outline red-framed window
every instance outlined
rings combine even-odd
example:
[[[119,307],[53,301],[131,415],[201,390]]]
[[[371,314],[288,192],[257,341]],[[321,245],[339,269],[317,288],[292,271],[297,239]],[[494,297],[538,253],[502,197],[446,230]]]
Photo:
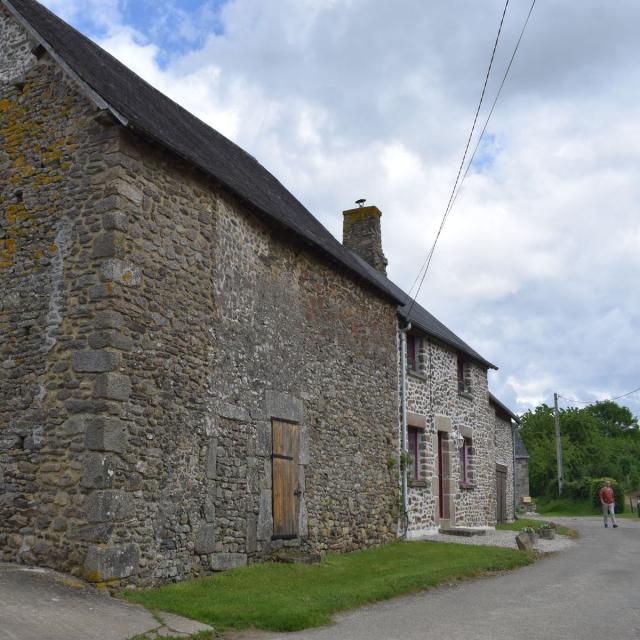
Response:
[[[472,442],[470,438],[464,438],[459,450],[460,476],[460,484],[469,484],[471,481],[471,464]]]
[[[412,335],[407,335],[407,366],[410,371],[417,371],[419,363],[418,358],[418,353],[419,337]]]
[[[408,427],[408,452],[411,457],[411,463],[409,469],[409,474],[408,476],[411,481],[416,481],[421,479],[420,468],[420,436],[421,430],[416,428]]]

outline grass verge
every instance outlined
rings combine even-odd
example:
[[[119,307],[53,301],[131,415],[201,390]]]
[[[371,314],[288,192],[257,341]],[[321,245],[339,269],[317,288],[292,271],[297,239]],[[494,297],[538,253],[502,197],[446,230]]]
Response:
[[[539,498],[535,500],[537,513],[544,516],[567,517],[594,516],[602,516],[601,510],[593,507],[589,500],[574,500],[561,498],[549,499]],[[638,518],[637,512],[630,512],[627,505],[624,513],[616,513],[616,517],[627,518]]]
[[[503,548],[420,541],[416,542],[395,542],[378,548],[346,554],[328,554],[319,565],[304,565],[265,563],[234,570],[212,576],[141,591],[121,593],[122,598],[140,603],[149,608],[168,611],[212,625],[217,630],[255,628],[277,631],[291,631],[328,624],[332,615],[337,612],[400,595],[424,590],[438,585],[487,573],[517,568],[532,563],[533,555]]]
[[[546,522],[549,522],[543,520],[522,518],[517,520],[512,523],[495,525],[497,530],[505,530],[520,531],[526,527],[530,527],[536,529]],[[571,528],[557,524],[556,532],[560,535],[567,536],[573,538],[578,538],[579,534],[577,531]]]

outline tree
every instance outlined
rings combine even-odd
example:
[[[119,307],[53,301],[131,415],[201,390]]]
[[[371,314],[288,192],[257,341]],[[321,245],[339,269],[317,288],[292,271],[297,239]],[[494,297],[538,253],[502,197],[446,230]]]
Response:
[[[563,409],[559,411],[565,483],[568,497],[587,497],[590,493],[591,478],[613,477],[620,483],[623,490],[637,490],[640,479],[640,433],[637,420],[628,408],[611,401],[597,403],[580,409],[575,408]],[[545,403],[522,415],[521,435],[529,453],[530,486],[533,496],[557,496],[557,470],[555,444],[554,410]]]

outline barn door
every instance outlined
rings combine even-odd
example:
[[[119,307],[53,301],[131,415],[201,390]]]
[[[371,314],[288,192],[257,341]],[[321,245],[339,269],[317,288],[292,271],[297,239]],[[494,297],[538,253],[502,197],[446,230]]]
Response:
[[[506,497],[506,482],[507,476],[506,469],[500,464],[496,469],[496,521],[498,524],[502,523],[506,523],[507,518]]]
[[[301,493],[299,487],[299,425],[280,421],[273,419],[272,424],[273,443],[272,464],[273,509],[273,538],[294,538],[298,536],[298,525],[299,503]]]

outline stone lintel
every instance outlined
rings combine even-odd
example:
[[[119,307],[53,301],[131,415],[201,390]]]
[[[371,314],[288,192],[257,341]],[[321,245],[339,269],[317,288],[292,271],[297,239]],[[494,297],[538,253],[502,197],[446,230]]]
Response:
[[[453,430],[451,418],[447,416],[437,415],[435,417],[435,427],[436,431],[445,432],[449,433]]]
[[[304,409],[302,401],[297,397],[291,393],[268,390],[265,393],[265,410],[266,414],[269,419],[278,419],[298,423],[304,422]]]
[[[407,425],[411,427],[423,430],[427,428],[427,420],[426,416],[417,413],[411,412],[407,412]]]

